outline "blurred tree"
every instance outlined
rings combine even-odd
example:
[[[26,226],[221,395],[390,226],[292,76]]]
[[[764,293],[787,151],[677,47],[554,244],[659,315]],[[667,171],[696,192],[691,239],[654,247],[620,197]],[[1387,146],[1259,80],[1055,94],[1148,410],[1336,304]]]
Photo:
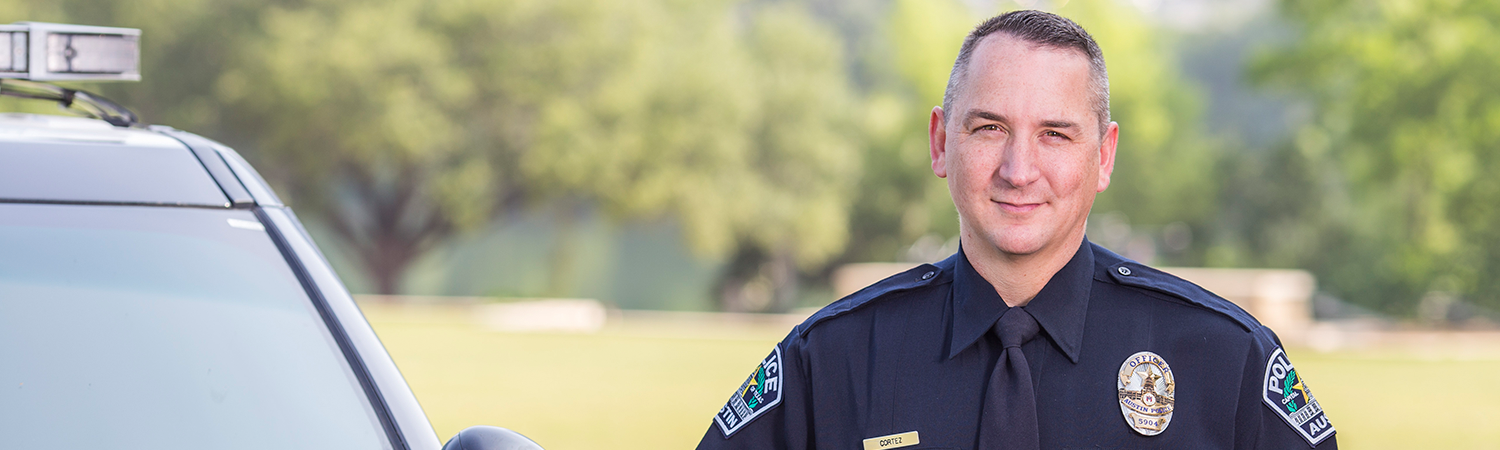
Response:
[[[1214,141],[1205,133],[1201,89],[1183,76],[1174,43],[1176,36],[1154,24],[1130,3],[1107,0],[1083,0],[1071,2],[1057,11],[1084,26],[1099,44],[1107,60],[1110,83],[1112,119],[1120,124],[1117,160],[1110,187],[1096,199],[1091,222],[1123,221],[1133,231],[1122,236],[1092,232],[1089,238],[1115,250],[1149,262],[1183,265],[1202,265],[1207,240],[1220,207],[1215,203],[1224,145]],[[1093,222],[1091,232],[1102,231]]]
[[[505,167],[491,164],[494,147],[469,129],[477,82],[457,65],[450,38],[435,29],[431,2],[416,0],[357,2],[315,0],[291,7],[270,7],[260,11],[260,32],[244,37],[243,50],[217,79],[214,91],[224,104],[223,120],[256,133],[251,139],[258,159],[301,206],[317,212],[343,241],[349,244],[382,295],[397,293],[401,275],[414,259],[453,231],[486,223],[496,203],[514,195],[497,186]]]
[[[438,240],[531,202],[563,205],[557,220],[565,228],[575,211],[595,205],[620,218],[668,215],[679,220],[689,243],[703,253],[749,263],[732,264],[724,286],[747,285],[762,273],[774,273],[774,301],[756,306],[732,299],[733,309],[785,308],[795,293],[797,267],[815,266],[844,247],[847,196],[858,165],[849,115],[854,109],[838,41],[801,6],[782,3],[656,1],[640,2],[505,0],[481,1],[384,0],[366,3],[337,0],[133,2],[67,1],[15,2],[16,20],[47,20],[145,28],[145,83],[105,87],[106,92],[139,109],[146,117],[220,138],[242,150],[300,210],[325,222],[354,253],[380,293],[396,293],[405,268]],[[566,262],[554,261],[554,277],[569,271]]]
[[[671,216],[681,223],[687,242],[701,254],[728,257],[729,263],[718,285],[722,308],[735,311],[785,310],[795,298],[799,267],[815,267],[844,248],[848,198],[858,166],[857,141],[847,117],[854,108],[837,39],[797,4],[772,3],[743,9],[712,3],[680,8],[675,16],[648,7],[636,12],[643,25],[632,30],[638,41],[621,53],[621,63],[598,75],[596,84],[543,106],[537,147],[522,162],[529,173],[544,174],[552,188],[562,192],[583,192],[615,217]]]
[[[554,229],[543,296],[566,296],[574,283],[576,221],[591,206],[587,195],[554,182],[554,174],[535,171],[525,163],[529,152],[537,151],[536,142],[545,109],[568,98],[587,98],[589,89],[625,62],[626,51],[642,44],[638,34],[645,27],[649,9],[665,15],[658,2],[637,2],[627,3],[586,0],[560,2],[518,0],[435,2],[439,28],[451,38],[449,44],[457,56],[455,63],[476,82],[475,109],[467,116],[470,132],[484,145],[493,146],[496,164],[510,172],[503,190],[515,194],[501,215],[509,215],[516,206],[527,204],[552,211]]]
[[[864,169],[852,210],[851,233],[859,244],[848,249],[843,259],[847,261],[888,261],[904,258],[903,251],[921,236],[931,233],[952,237],[957,231],[956,213],[949,199],[945,182],[931,174],[926,125],[931,108],[941,103],[949,72],[961,42],[975,23],[975,15],[961,4],[950,1],[896,0],[889,5],[877,28],[885,51],[864,54],[866,78],[876,81],[864,94],[867,98],[862,117],[868,139],[863,154]]]
[[[288,2],[279,0],[257,1],[231,0],[148,0],[125,2],[102,0],[7,0],[0,3],[0,24],[21,21],[38,21],[138,28],[143,30],[141,58],[143,77],[140,82],[110,83],[66,83],[104,94],[135,111],[150,123],[166,124],[220,138],[235,128],[221,129],[218,115],[221,104],[216,97],[213,86],[221,72],[240,51],[244,37],[259,29],[259,10]]]
[[[1411,314],[1421,298],[1462,298],[1495,308],[1500,304],[1500,179],[1483,175],[1500,169],[1500,88],[1495,75],[1500,68],[1500,4],[1493,2],[1427,0],[1423,1],[1375,1],[1283,2],[1282,11],[1301,28],[1298,40],[1264,54],[1254,72],[1264,85],[1289,91],[1306,99],[1317,112],[1299,129],[1289,147],[1315,177],[1308,193],[1322,217],[1307,219],[1306,244],[1297,256],[1317,272],[1324,286],[1351,301],[1389,312]]]

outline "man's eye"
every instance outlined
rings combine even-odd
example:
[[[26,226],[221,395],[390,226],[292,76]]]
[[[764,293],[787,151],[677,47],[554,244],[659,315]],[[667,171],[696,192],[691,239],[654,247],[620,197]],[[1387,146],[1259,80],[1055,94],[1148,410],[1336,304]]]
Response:
[[[978,128],[974,131],[1000,131],[999,125],[992,124],[988,124],[990,125],[985,125]]]
[[[1045,136],[1052,137],[1058,137],[1066,139],[1068,138],[1067,136],[1060,133],[1056,131],[1049,130],[1044,133]]]

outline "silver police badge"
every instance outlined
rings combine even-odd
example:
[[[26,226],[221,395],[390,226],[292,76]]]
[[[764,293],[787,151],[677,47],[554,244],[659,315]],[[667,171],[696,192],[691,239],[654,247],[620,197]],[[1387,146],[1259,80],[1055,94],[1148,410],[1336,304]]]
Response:
[[[1174,411],[1175,383],[1170,366],[1157,354],[1147,351],[1142,351],[1132,355],[1124,361],[1120,369],[1117,381],[1119,402],[1123,416],[1131,428],[1142,435],[1154,436],[1163,432],[1170,423]]]

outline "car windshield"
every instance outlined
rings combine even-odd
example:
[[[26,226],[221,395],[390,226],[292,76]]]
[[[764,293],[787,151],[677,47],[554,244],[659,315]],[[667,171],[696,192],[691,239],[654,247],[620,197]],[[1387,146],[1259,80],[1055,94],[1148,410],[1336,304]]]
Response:
[[[167,207],[0,204],[0,448],[115,448],[190,449],[391,448],[362,388],[307,295],[257,218],[250,211]]]

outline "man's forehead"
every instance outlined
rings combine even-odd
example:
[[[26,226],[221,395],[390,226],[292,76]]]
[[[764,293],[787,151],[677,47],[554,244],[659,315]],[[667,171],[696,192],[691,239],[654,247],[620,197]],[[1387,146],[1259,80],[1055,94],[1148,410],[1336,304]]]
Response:
[[[1092,96],[1089,61],[1083,53],[1076,50],[1029,42],[999,32],[983,39],[976,48],[965,77],[960,97],[954,106],[957,114],[973,109],[986,110],[1004,114],[1012,120],[1022,120],[1022,111],[1000,111],[1007,106],[1023,108],[1027,111],[1049,116],[1035,119],[1068,119],[1081,122],[1084,115],[1092,114]]]

